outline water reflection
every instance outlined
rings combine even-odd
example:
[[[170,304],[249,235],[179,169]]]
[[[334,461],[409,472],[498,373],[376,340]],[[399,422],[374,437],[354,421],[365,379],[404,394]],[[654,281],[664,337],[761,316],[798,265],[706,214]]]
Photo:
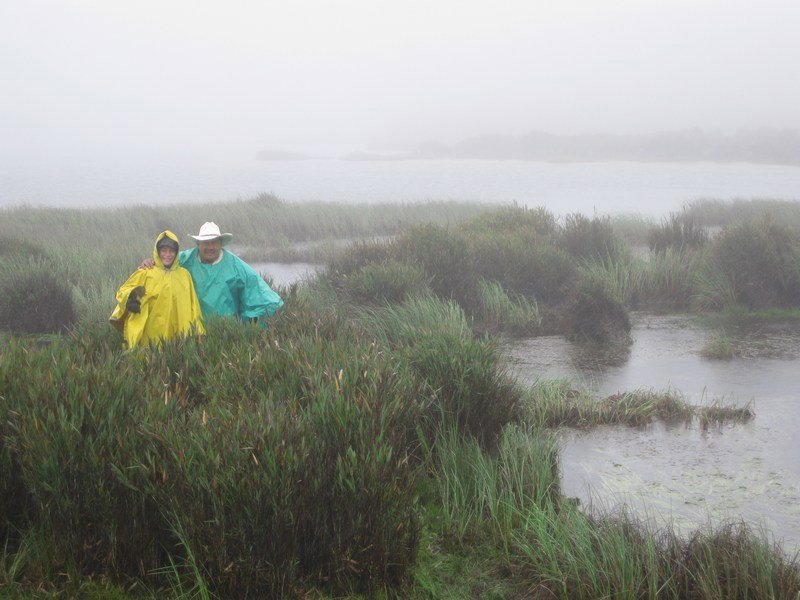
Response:
[[[567,348],[568,358],[575,367],[583,372],[600,373],[610,368],[621,368],[629,361],[631,353],[631,343],[615,343],[606,345],[586,344],[569,344]]]
[[[681,393],[690,403],[701,404],[719,400],[740,405],[753,401],[756,417],[747,424],[731,424],[705,430],[696,426],[656,424],[644,428],[602,427],[586,431],[565,430],[562,434],[561,462],[564,492],[596,507],[611,508],[625,503],[638,514],[662,524],[670,519],[679,531],[687,532],[706,522],[738,517],[767,528],[790,550],[800,548],[800,436],[800,389],[800,331],[797,326],[760,325],[731,332],[734,344],[745,357],[727,361],[704,360],[699,354],[712,332],[700,328],[688,317],[634,315],[633,342],[627,355],[615,353],[604,354],[578,347],[557,336],[518,341],[505,347],[511,369],[521,382],[532,384],[539,379],[568,378],[577,386],[587,386],[601,396],[634,389],[673,390]]]

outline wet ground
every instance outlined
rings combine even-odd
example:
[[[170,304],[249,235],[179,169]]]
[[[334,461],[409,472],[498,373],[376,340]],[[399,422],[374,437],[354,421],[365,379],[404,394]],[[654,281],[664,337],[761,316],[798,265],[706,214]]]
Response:
[[[713,332],[699,326],[690,317],[634,315],[633,345],[605,352],[578,346],[556,336],[516,341],[505,346],[511,369],[521,382],[531,384],[539,379],[568,378],[575,387],[588,387],[601,396],[638,389],[678,391],[690,404],[708,404],[715,401],[742,406],[752,401],[756,416],[749,422],[704,430],[697,425],[669,425],[658,423],[645,428],[601,427],[587,431],[565,430],[562,434],[561,468],[564,494],[580,498],[583,505],[605,510],[627,505],[638,515],[662,524],[671,521],[678,531],[687,533],[708,522],[740,518],[769,530],[790,552],[800,548],[800,326],[759,325],[732,333],[734,345],[744,357],[731,360],[707,360],[699,354]]]

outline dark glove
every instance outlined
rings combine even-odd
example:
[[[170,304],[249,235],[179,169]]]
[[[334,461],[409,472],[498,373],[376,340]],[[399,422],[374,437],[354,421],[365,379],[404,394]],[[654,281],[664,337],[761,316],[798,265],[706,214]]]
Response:
[[[127,299],[126,306],[127,310],[131,312],[136,314],[140,313],[141,309],[141,304],[139,298],[138,299],[133,291],[129,296],[128,301]]]

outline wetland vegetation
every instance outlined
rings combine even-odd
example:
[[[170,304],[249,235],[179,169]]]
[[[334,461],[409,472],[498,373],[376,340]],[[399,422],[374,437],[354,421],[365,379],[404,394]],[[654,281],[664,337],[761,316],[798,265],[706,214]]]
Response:
[[[653,527],[628,513],[590,514],[560,492],[556,428],[618,423],[635,427],[656,420],[698,420],[706,426],[752,418],[751,408],[692,407],[674,393],[633,390],[598,399],[564,381],[542,381],[526,389],[508,375],[499,350],[500,337],[556,333],[585,344],[627,344],[631,309],[716,314],[721,332],[741,318],[797,318],[800,288],[800,204],[775,202],[696,203],[656,224],[634,217],[555,216],[545,210],[452,203],[398,206],[289,205],[265,195],[232,204],[102,210],[10,209],[0,219],[0,552],[0,590],[9,596],[154,597],[284,597],[795,598],[800,592],[800,564],[766,532],[737,521],[701,528],[688,537]],[[211,321],[206,336],[122,352],[118,333],[105,323],[118,282],[148,253],[154,230],[192,231],[210,217],[236,235],[235,244],[251,259],[324,257],[325,268],[313,280],[279,289],[287,304],[264,329],[225,321]],[[21,320],[33,305],[47,307],[29,326]]]

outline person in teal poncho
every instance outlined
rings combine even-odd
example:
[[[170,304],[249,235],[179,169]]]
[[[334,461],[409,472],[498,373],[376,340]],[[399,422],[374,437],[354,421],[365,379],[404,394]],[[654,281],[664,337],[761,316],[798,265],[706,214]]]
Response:
[[[191,275],[201,307],[204,319],[214,315],[227,316],[234,316],[244,321],[252,322],[257,321],[264,322],[266,317],[274,315],[283,305],[283,301],[254,269],[234,254],[224,249],[233,236],[229,233],[221,233],[219,228],[214,222],[205,222],[197,235],[190,236],[197,241],[197,246],[180,252],[180,263]],[[153,265],[151,260],[145,260],[141,266],[146,268]]]

